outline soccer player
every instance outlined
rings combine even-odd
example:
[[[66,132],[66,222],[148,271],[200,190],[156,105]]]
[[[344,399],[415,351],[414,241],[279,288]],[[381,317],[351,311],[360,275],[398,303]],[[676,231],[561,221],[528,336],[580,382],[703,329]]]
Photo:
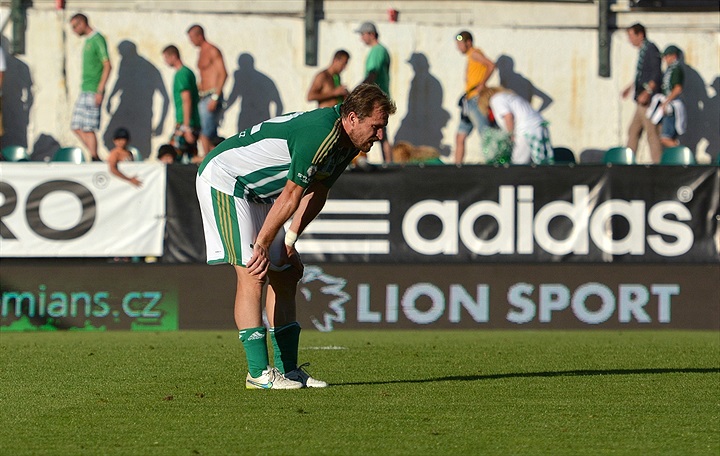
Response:
[[[298,237],[324,206],[330,188],[360,151],[368,152],[375,141],[381,140],[390,115],[397,111],[394,102],[375,84],[361,84],[349,94],[345,102],[332,107],[282,115],[258,124],[224,141],[206,156],[199,168],[196,186],[201,209],[209,264],[228,263],[234,266],[237,277],[234,316],[247,361],[246,389],[294,389],[304,387],[326,387],[327,383],[313,378],[297,363],[300,327],[296,319],[296,290],[304,267],[294,246]],[[270,329],[266,330],[262,318],[262,290],[268,283],[265,309]],[[267,332],[269,332],[274,351],[274,367],[270,366],[267,345]],[[292,218],[289,229],[286,233],[283,225]]]

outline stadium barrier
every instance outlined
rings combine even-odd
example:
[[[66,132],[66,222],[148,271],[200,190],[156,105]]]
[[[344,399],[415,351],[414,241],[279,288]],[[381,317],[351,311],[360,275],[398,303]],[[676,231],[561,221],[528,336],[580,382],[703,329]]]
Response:
[[[304,328],[316,330],[421,328],[468,329],[693,329],[720,330],[720,265],[651,265],[483,264],[461,265],[456,264],[414,265],[320,263],[308,264],[298,292],[298,320]],[[109,264],[52,264],[18,261],[3,266],[0,330],[64,329],[111,330],[233,329],[234,270],[227,265]]]
[[[464,167],[381,167],[372,172],[350,172],[339,180],[324,211],[297,243],[307,266],[299,295],[299,318],[304,327],[325,330],[344,328],[639,328],[720,329],[720,301],[719,220],[720,170],[713,166],[671,167],[647,166],[509,167],[470,166]],[[194,192],[195,167],[128,163],[147,183],[139,190],[109,176],[106,165],[0,164],[0,191],[4,197],[0,211],[0,255],[2,259],[0,330],[75,328],[153,330],[232,328],[233,268],[205,266],[202,228]],[[103,257],[160,256],[160,264],[113,264]]]

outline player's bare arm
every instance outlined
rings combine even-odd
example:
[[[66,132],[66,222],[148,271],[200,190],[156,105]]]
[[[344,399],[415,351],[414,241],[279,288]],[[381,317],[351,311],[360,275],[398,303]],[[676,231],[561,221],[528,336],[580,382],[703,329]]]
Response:
[[[290,230],[300,235],[311,221],[315,219],[326,203],[329,193],[329,188],[320,182],[313,182],[306,190],[294,215],[290,226]]]

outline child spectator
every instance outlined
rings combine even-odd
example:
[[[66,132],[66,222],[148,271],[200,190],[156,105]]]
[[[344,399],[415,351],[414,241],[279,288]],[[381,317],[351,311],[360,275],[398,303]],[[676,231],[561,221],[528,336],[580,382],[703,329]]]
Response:
[[[686,122],[685,107],[680,97],[683,91],[684,73],[680,60],[681,51],[675,45],[669,45],[661,55],[666,67],[662,78],[661,93],[654,96],[647,111],[647,117],[651,119],[654,124],[661,122],[661,131],[660,140],[664,148],[679,146],[678,136],[683,134],[686,129]]]
[[[159,148],[158,153],[157,159],[161,162],[167,164],[171,164],[176,162],[178,155],[176,149],[173,145],[169,144],[164,144]]]
[[[118,128],[113,135],[113,142],[115,146],[110,152],[107,162],[111,173],[120,178],[127,181],[136,187],[140,187],[143,183],[135,177],[128,177],[119,170],[118,165],[119,161],[133,161],[134,159],[132,152],[128,148],[130,136],[128,130],[124,128]]]

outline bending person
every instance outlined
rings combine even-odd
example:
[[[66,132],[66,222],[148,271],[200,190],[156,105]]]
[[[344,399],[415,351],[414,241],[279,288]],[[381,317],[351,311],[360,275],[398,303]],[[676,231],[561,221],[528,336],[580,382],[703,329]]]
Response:
[[[488,87],[480,91],[478,102],[478,107],[484,116],[492,115],[499,127],[510,135],[512,146],[511,164],[532,164],[553,163],[553,152],[550,144],[549,133],[547,123],[539,113],[524,99],[513,92],[500,87]]]
[[[209,264],[229,263],[233,265],[237,274],[234,317],[246,355],[248,370],[245,386],[249,389],[294,389],[304,387],[326,387],[327,383],[313,378],[297,364],[300,328],[296,318],[296,285],[303,275],[303,265],[294,245],[298,237],[324,206],[329,190],[360,150],[366,152],[380,139],[389,117],[397,109],[389,97],[376,85],[362,84],[351,92],[345,102],[333,107],[283,115],[254,126],[222,142],[206,156],[199,168],[196,188],[201,209]],[[263,325],[262,310],[263,287],[268,283],[265,309],[270,331]],[[274,367],[270,366],[267,345],[268,331],[274,348]],[[292,218],[287,232],[283,225]]]

